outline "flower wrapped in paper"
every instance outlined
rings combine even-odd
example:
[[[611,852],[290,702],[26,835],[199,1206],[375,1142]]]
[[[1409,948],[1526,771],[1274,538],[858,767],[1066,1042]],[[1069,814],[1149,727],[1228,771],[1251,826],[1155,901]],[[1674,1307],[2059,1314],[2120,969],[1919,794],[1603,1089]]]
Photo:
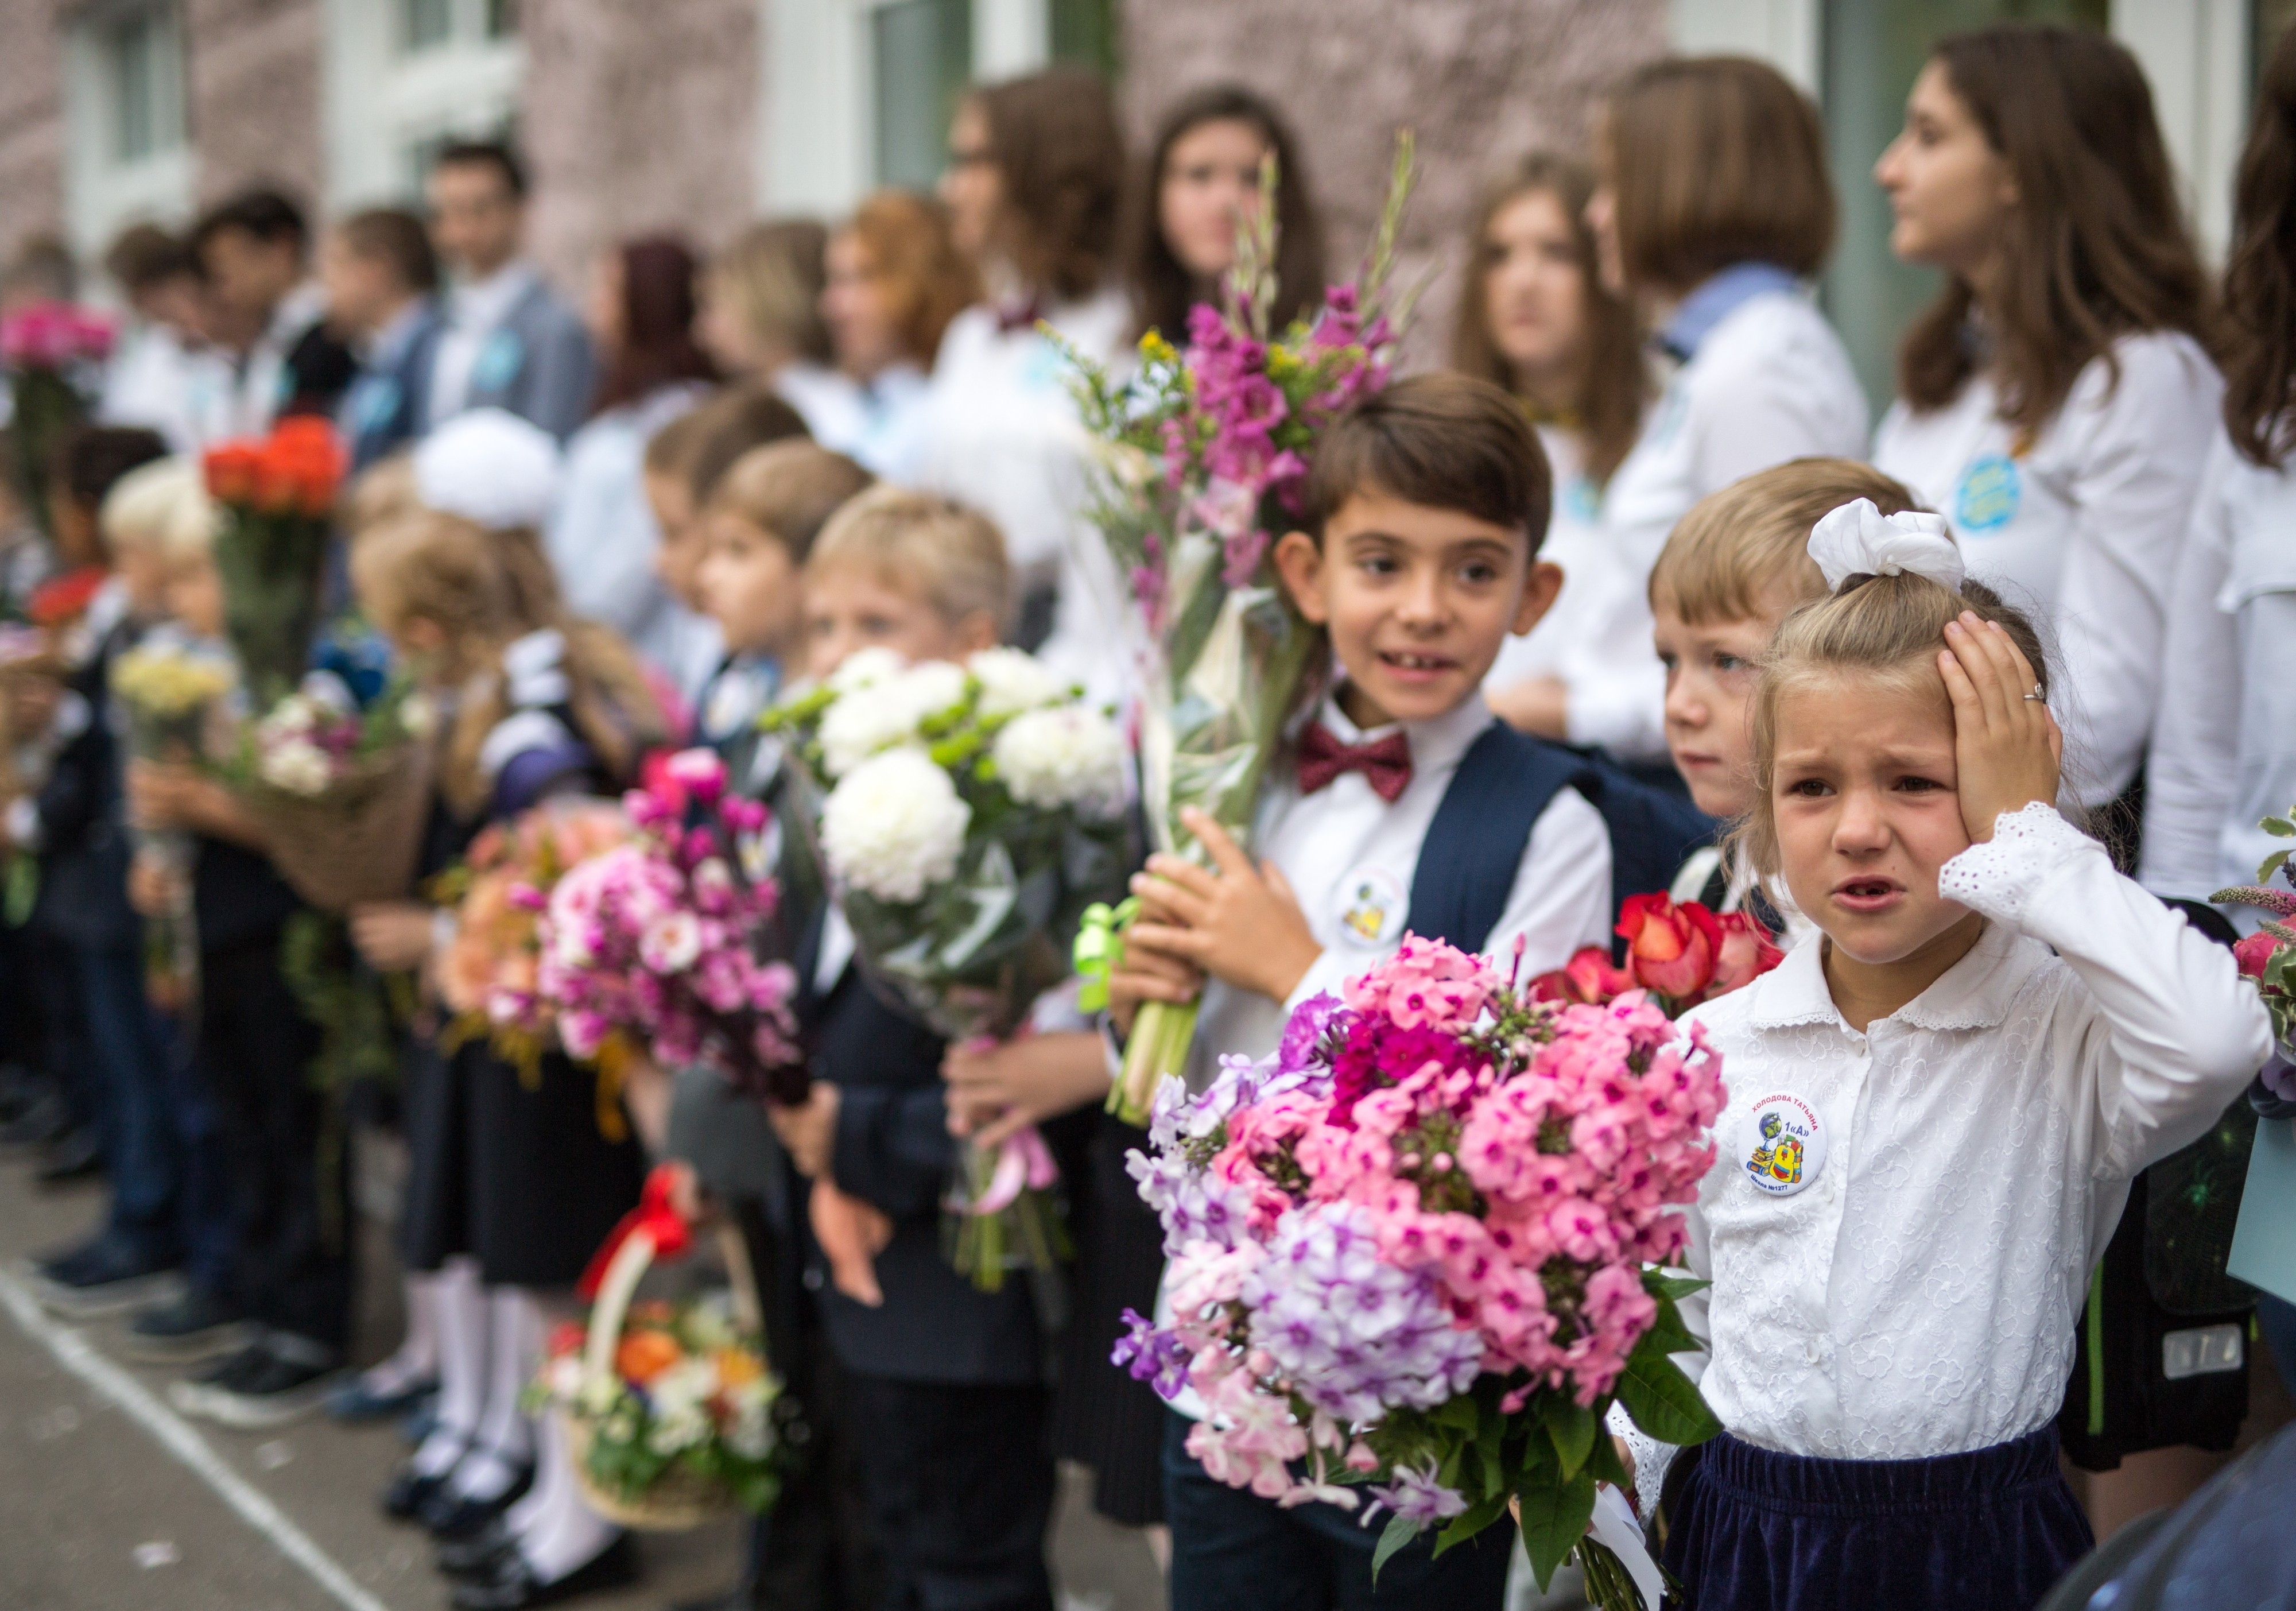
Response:
[[[857,653],[827,680],[767,713],[767,727],[792,735],[800,764],[795,797],[869,974],[951,1041],[996,1043],[1024,1032],[1033,1003],[1070,976],[1070,951],[1087,908],[1119,892],[1128,864],[1125,819],[1128,756],[1115,724],[1021,651],[993,648],[958,664],[937,661],[906,666],[886,650]],[[950,1219],[953,1261],[985,1289],[996,1290],[1012,1268],[1049,1269],[1062,1238],[1049,1195],[1055,1171],[1033,1128],[991,1153],[963,1147]]]
[[[1391,959],[1293,1012],[1276,1055],[1259,1063],[1234,1056],[1200,1097],[1171,1078],[1158,1091],[1148,1152],[1128,1164],[1165,1228],[1169,1323],[1137,1318],[1114,1358],[1169,1398],[1192,1387],[1206,1407],[1186,1445],[1213,1477],[1288,1505],[1318,1500],[1386,1522],[1375,1562],[1431,1529],[1440,1549],[1472,1537],[1519,1500],[1525,1543],[1540,1584],[1574,1551],[1587,1570],[1590,1598],[1609,1611],[1635,1606],[1639,1541],[1631,1525],[1588,1539],[1601,1483],[1623,1489],[1627,1475],[1601,1426],[1613,1401],[1655,1438],[1693,1444],[1719,1428],[1670,1355],[1697,1346],[1674,1307],[1696,1284],[1662,1271],[1684,1246],[1684,1215],[1716,1153],[1707,1133],[1725,1100],[1719,1061],[1694,1030],[1686,1037],[1639,990],[1601,1007],[1539,1001],[1480,958],[1409,936]]]
[[[1331,287],[1320,313],[1278,333],[1267,328],[1275,292],[1273,159],[1263,166],[1259,202],[1241,221],[1238,255],[1220,308],[1201,304],[1191,312],[1185,349],[1154,330],[1142,339],[1138,370],[1124,381],[1071,351],[1083,417],[1100,444],[1093,522],[1126,577],[1146,629],[1149,659],[1138,714],[1142,783],[1150,831],[1159,851],[1204,857],[1178,813],[1197,807],[1247,846],[1273,756],[1321,666],[1326,639],[1299,614],[1268,563],[1273,539],[1294,522],[1318,441],[1332,421],[1385,383],[1410,298],[1389,299],[1393,248],[1413,177],[1412,142],[1401,137],[1385,206],[1365,263],[1353,284]],[[1140,1011],[1110,1106],[1132,1123],[1143,1122],[1157,1077],[1185,1067],[1198,1009],[1149,1002]]]
[[[110,672],[111,693],[126,717],[128,753],[136,760],[177,764],[204,760],[215,752],[227,698],[237,689],[237,668],[226,648],[162,629],[115,660]],[[171,875],[165,883],[174,897],[168,911],[144,920],[146,989],[156,1002],[170,1011],[184,1009],[196,999],[199,948],[192,902],[193,837],[184,829],[130,828],[137,853],[153,855]]]

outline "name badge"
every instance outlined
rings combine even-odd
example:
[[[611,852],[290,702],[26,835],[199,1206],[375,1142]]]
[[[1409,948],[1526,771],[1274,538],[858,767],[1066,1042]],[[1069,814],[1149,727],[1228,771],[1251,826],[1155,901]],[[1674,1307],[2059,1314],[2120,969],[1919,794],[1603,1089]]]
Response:
[[[472,390],[478,392],[495,390],[507,385],[518,373],[523,362],[523,344],[516,333],[499,329],[488,339],[473,366],[470,384]]]
[[[2009,523],[2017,514],[2021,500],[2021,474],[2014,460],[2002,454],[1987,454],[1977,458],[1965,468],[1955,498],[1954,525],[1964,533],[1989,533]]]
[[[1368,949],[1387,946],[1399,938],[1407,916],[1408,892],[1400,878],[1384,867],[1366,867],[1353,870],[1341,880],[1337,892],[1337,916],[1343,937],[1349,944]]]
[[[1767,1195],[1785,1197],[1800,1192],[1823,1171],[1826,1155],[1826,1134],[1815,1106],[1791,1093],[1776,1093],[1758,1100],[1748,1113],[1741,1147],[1741,1166],[1755,1188]]]

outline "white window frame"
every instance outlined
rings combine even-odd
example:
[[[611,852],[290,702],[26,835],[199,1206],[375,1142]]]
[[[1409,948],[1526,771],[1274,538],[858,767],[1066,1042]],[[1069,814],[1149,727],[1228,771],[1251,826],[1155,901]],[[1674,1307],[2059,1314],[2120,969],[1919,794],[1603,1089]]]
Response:
[[[74,17],[65,35],[67,233],[76,255],[86,260],[98,257],[121,228],[138,221],[178,219],[192,210],[193,156],[187,134],[183,19],[176,0],[123,0],[86,9]],[[110,37],[120,22],[142,12],[155,22],[159,144],[141,158],[123,160],[116,154],[114,141],[119,121],[118,89]]]
[[[400,48],[398,0],[324,0],[324,86],[329,203],[336,212],[362,206],[409,202],[416,199],[406,153],[425,140],[457,136],[490,136],[511,121],[518,109],[527,66],[524,45],[517,37],[491,40],[485,36],[487,0],[452,0],[452,32],[447,43],[410,53]]]
[[[807,214],[833,218],[846,213],[874,186],[875,153],[872,12],[898,0],[760,0],[760,81],[765,97],[753,163],[758,206],[763,214]],[[972,76],[984,82],[1036,70],[1050,61],[1051,23],[1049,0],[972,0]]]

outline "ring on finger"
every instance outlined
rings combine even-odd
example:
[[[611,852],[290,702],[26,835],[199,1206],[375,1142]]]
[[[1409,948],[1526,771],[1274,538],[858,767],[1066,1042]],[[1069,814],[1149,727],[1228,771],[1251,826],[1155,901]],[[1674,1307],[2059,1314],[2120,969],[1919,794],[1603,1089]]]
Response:
[[[2026,693],[2021,696],[2024,701],[2046,703],[2046,692],[2043,685],[2037,681],[2030,691]]]

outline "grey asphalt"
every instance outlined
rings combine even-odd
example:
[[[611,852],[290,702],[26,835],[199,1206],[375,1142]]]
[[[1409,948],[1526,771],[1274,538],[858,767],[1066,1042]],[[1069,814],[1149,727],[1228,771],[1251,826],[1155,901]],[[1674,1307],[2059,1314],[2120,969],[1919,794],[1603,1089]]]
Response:
[[[139,1422],[60,1362],[53,1348],[0,1308],[0,1611],[344,1611],[344,1605]],[[269,1501],[356,1585],[386,1611],[436,1611],[447,1602],[422,1533],[386,1521],[374,1501],[405,1451],[390,1427],[348,1429],[316,1416],[272,1432],[243,1433],[189,1421],[221,1463]],[[1161,1580],[1140,1535],[1101,1522],[1079,1500],[1083,1474],[1070,1470],[1050,1549],[1065,1611],[1163,1611]],[[596,1611],[660,1611],[729,1586],[736,1567],[739,1530],[728,1524],[683,1534],[648,1534],[640,1541],[645,1575],[637,1586],[578,1602]],[[0,1267],[20,1282],[29,1257],[70,1244],[100,1221],[104,1198],[100,1186],[41,1191],[30,1183],[28,1160],[0,1157]],[[359,1357],[378,1358],[396,1342],[395,1273],[375,1221],[364,1220]],[[142,1385],[162,1406],[176,1369],[135,1364],[122,1356],[123,1319],[60,1323]],[[378,1175],[387,1183],[387,1167],[363,1170],[362,1200],[374,1206]]]

